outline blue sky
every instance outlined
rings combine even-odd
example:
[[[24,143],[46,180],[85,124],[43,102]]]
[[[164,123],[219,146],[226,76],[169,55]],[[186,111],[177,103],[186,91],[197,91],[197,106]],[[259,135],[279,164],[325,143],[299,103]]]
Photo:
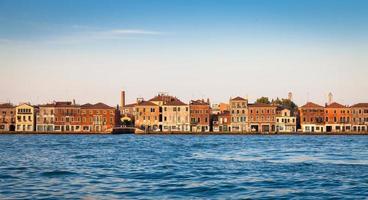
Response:
[[[366,79],[368,72],[368,1],[346,0],[229,0],[225,1],[189,0],[169,0],[93,1],[65,0],[61,1],[37,0],[32,1],[0,0],[0,94],[0,102],[9,101],[16,103],[24,101],[39,103],[55,100],[76,99],[79,103],[103,101],[111,105],[119,103],[119,92],[123,87],[127,92],[128,103],[134,101],[136,97],[148,98],[161,91],[180,97],[185,101],[198,98],[211,98],[213,102],[227,101],[232,96],[247,96],[252,100],[260,96],[285,97],[289,91],[293,91],[296,103],[301,104],[308,100],[323,104],[329,91],[333,92],[337,101],[346,104],[368,101],[368,83]]]

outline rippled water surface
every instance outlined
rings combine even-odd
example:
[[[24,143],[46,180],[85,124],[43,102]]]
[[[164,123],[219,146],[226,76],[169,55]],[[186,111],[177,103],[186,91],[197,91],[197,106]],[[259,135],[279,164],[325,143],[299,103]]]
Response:
[[[183,199],[204,198],[209,199],[280,198],[311,199],[342,198],[363,199],[368,197],[368,136],[197,136],[178,135],[166,136],[104,135],[0,135],[0,199],[66,199],[171,199],[178,198]]]

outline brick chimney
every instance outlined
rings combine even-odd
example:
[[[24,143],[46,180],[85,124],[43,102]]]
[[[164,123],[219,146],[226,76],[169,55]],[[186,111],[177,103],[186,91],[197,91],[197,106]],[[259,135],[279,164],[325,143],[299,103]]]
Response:
[[[120,105],[122,109],[125,105],[125,92],[123,89],[121,92],[121,100]]]

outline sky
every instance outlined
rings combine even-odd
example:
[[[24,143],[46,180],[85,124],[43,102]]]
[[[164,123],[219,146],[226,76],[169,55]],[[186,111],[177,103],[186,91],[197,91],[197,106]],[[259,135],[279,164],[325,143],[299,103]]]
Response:
[[[139,97],[149,99],[159,92],[166,92],[187,102],[192,99],[210,98],[212,103],[227,102],[229,98],[237,96],[248,97],[251,102],[262,96],[286,98],[289,91],[293,93],[293,99],[299,106],[308,101],[325,104],[329,92],[333,93],[335,101],[345,105],[368,101],[368,1],[364,0],[181,0],[64,0],[58,1],[44,0],[0,0],[0,102],[28,102],[35,104],[75,99],[78,104],[104,102],[113,106],[120,102],[120,90],[125,89],[128,103],[132,103]]]

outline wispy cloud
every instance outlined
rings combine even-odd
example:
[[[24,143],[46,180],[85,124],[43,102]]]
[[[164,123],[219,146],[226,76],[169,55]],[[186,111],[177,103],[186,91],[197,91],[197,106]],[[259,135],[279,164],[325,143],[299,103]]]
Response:
[[[163,32],[149,30],[139,29],[101,29],[97,30],[92,28],[77,25],[72,28],[83,29],[78,31],[73,31],[69,33],[61,35],[55,36],[46,43],[53,44],[70,44],[85,43],[97,41],[102,40],[119,40],[134,39],[145,38],[151,36],[161,36],[167,34]]]
[[[111,30],[108,32],[106,33],[110,33],[114,35],[162,35],[165,33],[155,31],[151,31],[135,29],[114,29],[116,30]]]

